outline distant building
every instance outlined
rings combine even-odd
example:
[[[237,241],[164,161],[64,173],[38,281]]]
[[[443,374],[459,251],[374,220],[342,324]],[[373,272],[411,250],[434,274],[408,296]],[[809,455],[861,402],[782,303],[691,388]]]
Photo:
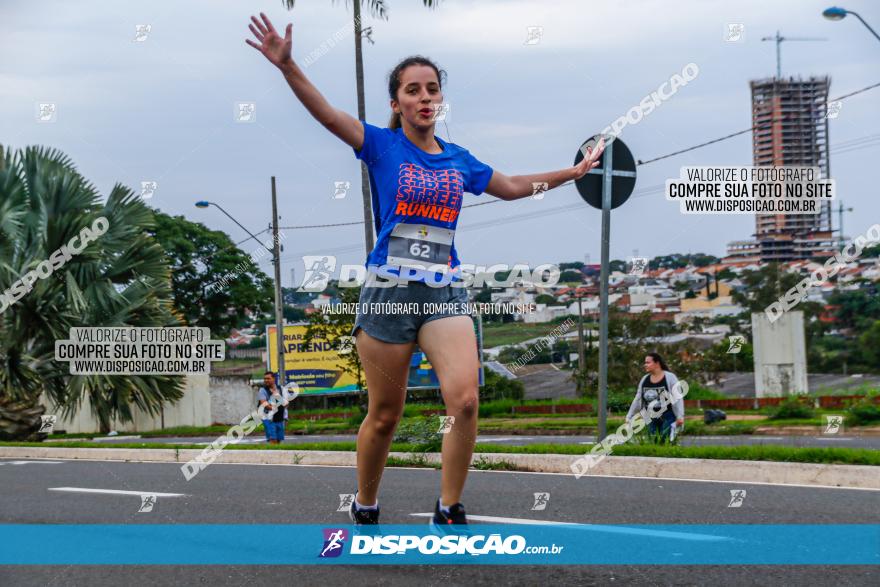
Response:
[[[732,297],[732,288],[724,282],[718,282],[718,296],[709,300],[707,288],[703,287],[698,298],[680,300],[680,312],[674,318],[676,324],[689,321],[695,318],[713,319],[722,316],[734,316],[739,314],[745,309],[733,302]],[[711,283],[711,293],[715,293],[716,285]]]
[[[803,80],[770,78],[750,82],[752,98],[753,162],[754,166],[786,166],[819,167],[821,178],[828,178],[829,161],[827,107],[830,79],[826,76]],[[833,255],[836,243],[832,233],[830,201],[823,201],[820,214],[757,214],[754,239],[729,242],[725,261],[788,261]]]

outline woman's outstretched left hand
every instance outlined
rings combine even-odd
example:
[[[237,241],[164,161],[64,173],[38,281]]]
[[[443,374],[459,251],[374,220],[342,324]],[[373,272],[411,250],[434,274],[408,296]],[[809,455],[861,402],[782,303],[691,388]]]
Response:
[[[605,141],[603,136],[593,148],[587,145],[585,156],[574,168],[574,180],[579,179],[591,170],[599,165],[599,161],[605,148]]]

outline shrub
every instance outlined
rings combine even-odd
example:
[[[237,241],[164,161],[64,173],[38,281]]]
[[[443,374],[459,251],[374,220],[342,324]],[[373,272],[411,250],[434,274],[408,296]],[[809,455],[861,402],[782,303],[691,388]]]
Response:
[[[619,392],[609,390],[607,401],[607,406],[610,411],[617,413],[626,413],[629,409],[635,396],[635,392]],[[598,398],[593,400],[596,407],[595,409],[598,410]]]
[[[782,402],[771,414],[768,419],[774,420],[789,419],[806,419],[814,417],[814,411],[812,407],[802,402],[795,398],[791,398]]]
[[[523,404],[520,400],[510,399],[503,399],[484,402],[481,401],[479,407],[479,419],[503,415],[511,415],[512,408]]]
[[[484,371],[484,384],[480,389],[480,399],[488,401],[505,399],[516,400],[521,400],[524,396],[524,386],[521,381],[508,379],[486,368]]]
[[[688,392],[685,398],[687,400],[704,400],[729,399],[729,397],[715,390],[704,386],[699,383],[694,383],[688,382]]]
[[[355,412],[354,411],[353,415],[348,418],[347,421],[348,424],[353,427],[359,427],[365,418],[366,417],[366,413],[359,410]]]
[[[846,421],[847,425],[866,425],[880,421],[880,407],[868,397],[852,405],[846,410],[847,414]]]
[[[406,419],[401,421],[396,430],[392,442],[409,443],[417,445],[418,449],[423,452],[435,452],[440,449],[442,442],[442,436],[438,431],[440,424],[440,419],[436,416],[425,416],[421,417]]]

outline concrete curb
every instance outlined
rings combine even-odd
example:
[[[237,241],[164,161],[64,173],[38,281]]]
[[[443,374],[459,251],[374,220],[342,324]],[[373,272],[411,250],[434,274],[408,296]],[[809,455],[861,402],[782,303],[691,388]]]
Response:
[[[728,481],[732,483],[770,483],[880,490],[880,468],[860,465],[836,465],[805,463],[645,457],[620,457],[608,456],[584,475],[659,478],[716,481]],[[142,449],[35,447],[0,447],[0,458],[30,458],[160,462],[185,464],[202,453],[202,449]],[[213,462],[233,464],[251,464],[356,466],[356,453],[342,451],[250,450],[226,450],[221,452]],[[571,465],[580,455],[489,453],[476,453],[473,458],[488,462],[506,462],[523,471],[572,474]],[[440,453],[427,453],[424,459],[430,463],[440,463]],[[389,456],[401,459],[413,459],[413,453],[392,452]]]

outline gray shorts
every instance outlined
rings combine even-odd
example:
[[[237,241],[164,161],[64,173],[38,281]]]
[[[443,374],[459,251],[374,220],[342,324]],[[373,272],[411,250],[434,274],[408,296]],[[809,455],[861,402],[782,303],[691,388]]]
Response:
[[[351,333],[354,337],[359,327],[365,330],[370,336],[388,343],[407,343],[417,341],[417,333],[424,323],[441,318],[460,315],[471,315],[468,306],[469,301],[466,287],[453,287],[449,285],[441,287],[433,287],[424,283],[412,281],[404,287],[370,287],[365,284],[361,291],[355,324]]]

